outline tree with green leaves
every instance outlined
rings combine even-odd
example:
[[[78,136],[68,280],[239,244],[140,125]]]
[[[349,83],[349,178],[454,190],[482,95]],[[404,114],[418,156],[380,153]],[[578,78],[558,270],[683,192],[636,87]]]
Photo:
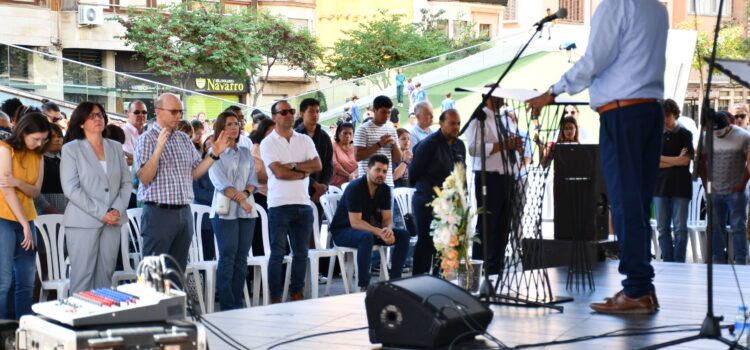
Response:
[[[315,66],[322,56],[314,37],[306,30],[297,30],[287,20],[264,12],[248,9],[232,12],[224,12],[220,2],[181,2],[153,9],[131,9],[126,17],[119,16],[114,18],[126,28],[125,35],[119,38],[132,47],[139,57],[145,58],[147,70],[157,75],[168,76],[176,84],[184,88],[189,80],[197,75],[226,75],[249,80],[254,105],[265,89],[272,66],[283,63],[290,69],[301,69],[306,75],[314,72]]]
[[[344,31],[345,37],[336,42],[326,63],[329,72],[337,79],[351,79],[373,74],[392,68],[408,64],[444,53],[451,49],[450,41],[444,33],[433,30],[419,24],[404,23],[403,15],[393,14],[381,11],[382,17],[377,20],[361,23],[356,29]]]
[[[734,59],[746,59],[750,58],[750,42],[748,42],[745,33],[746,29],[738,24],[731,22],[727,22],[721,27],[717,44],[717,58]],[[710,57],[713,49],[714,41],[714,31],[700,31],[701,23],[694,21],[688,21],[682,23],[679,27],[680,29],[693,30],[697,30],[697,40],[695,53],[692,65],[692,68],[698,71],[700,76],[699,91],[699,105],[701,105],[705,94],[704,75],[707,70],[707,63],[703,58]]]

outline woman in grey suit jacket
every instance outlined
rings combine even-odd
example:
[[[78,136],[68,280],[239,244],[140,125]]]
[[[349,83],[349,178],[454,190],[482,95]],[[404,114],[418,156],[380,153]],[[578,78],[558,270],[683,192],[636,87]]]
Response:
[[[67,246],[71,262],[70,281],[71,294],[96,288],[109,287],[113,276],[119,249],[121,226],[127,223],[126,211],[132,187],[132,180],[125,159],[121,144],[115,141],[103,138],[103,131],[108,121],[102,105],[90,102],[82,102],[72,113],[63,148],[60,173],[63,190],[69,201],[65,211],[64,220]]]

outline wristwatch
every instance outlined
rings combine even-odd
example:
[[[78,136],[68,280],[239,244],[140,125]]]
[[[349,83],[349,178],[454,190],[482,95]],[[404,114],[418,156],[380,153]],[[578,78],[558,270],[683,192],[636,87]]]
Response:
[[[291,165],[291,170],[294,171],[295,171],[297,167],[297,163],[296,162],[292,162]]]
[[[218,161],[220,158],[220,156],[215,155],[211,152],[208,153],[211,158],[216,161]]]
[[[246,189],[244,189],[243,192],[249,197],[251,194],[251,192]]]

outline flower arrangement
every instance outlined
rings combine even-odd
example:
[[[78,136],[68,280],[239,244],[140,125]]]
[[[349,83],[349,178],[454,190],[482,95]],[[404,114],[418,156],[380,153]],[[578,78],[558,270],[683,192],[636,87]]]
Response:
[[[452,279],[456,273],[462,260],[466,265],[467,271],[473,271],[467,251],[471,243],[478,240],[470,226],[471,221],[475,213],[469,205],[466,184],[466,172],[463,164],[456,163],[453,172],[443,182],[442,189],[434,187],[437,196],[431,204],[433,208],[432,235],[435,247],[441,258],[441,266],[443,277],[447,279]]]

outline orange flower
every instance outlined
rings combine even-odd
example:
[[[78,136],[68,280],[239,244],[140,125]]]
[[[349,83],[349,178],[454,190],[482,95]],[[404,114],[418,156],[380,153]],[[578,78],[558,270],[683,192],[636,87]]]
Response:
[[[451,249],[447,251],[445,255],[448,260],[456,260],[456,263],[459,255],[457,250],[453,249]]]
[[[459,243],[458,239],[456,235],[452,235],[454,236],[451,236],[449,244],[450,247],[455,247],[459,245]]]

